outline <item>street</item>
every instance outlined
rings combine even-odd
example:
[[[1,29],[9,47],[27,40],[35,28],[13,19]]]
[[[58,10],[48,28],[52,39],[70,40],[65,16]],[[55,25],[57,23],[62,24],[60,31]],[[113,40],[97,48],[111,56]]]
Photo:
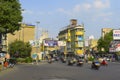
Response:
[[[15,68],[5,70],[5,71],[0,72],[0,80],[120,80],[120,63],[116,62],[109,63],[108,66],[101,66],[99,70],[95,70],[91,69],[91,65],[90,63],[86,63],[81,67],[75,66],[77,65],[69,66],[65,63],[57,62],[55,62],[51,64],[45,63],[40,63],[35,65],[31,64],[19,64],[14,67]]]

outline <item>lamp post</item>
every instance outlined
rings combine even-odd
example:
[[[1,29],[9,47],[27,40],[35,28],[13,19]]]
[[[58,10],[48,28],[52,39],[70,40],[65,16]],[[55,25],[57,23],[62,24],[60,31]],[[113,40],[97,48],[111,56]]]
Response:
[[[36,46],[35,44],[36,48],[36,53],[37,55],[36,62],[38,65],[38,47],[39,49],[38,45],[39,47],[38,42],[38,26],[40,22],[39,21],[35,22],[37,23],[35,31],[35,42]]]
[[[37,24],[35,32],[37,32],[35,34],[36,46],[36,54],[38,51],[38,26],[40,22],[38,21],[36,22]]]

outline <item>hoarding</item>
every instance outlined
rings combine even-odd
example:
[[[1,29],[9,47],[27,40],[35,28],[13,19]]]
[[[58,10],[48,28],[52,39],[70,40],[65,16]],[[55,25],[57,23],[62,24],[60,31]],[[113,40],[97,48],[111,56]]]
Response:
[[[114,40],[116,41],[112,41],[110,45],[109,52],[119,52],[120,50],[120,40]]]
[[[44,46],[57,46],[58,45],[57,41],[53,40],[44,40]]]
[[[78,42],[78,46],[80,47],[83,47],[84,45],[84,43],[82,42]]]
[[[39,47],[41,43],[40,42],[39,40],[29,40],[30,45],[33,47]]]
[[[64,41],[58,41],[58,46],[66,46],[66,42]]]
[[[120,30],[113,30],[113,40],[120,40]]]

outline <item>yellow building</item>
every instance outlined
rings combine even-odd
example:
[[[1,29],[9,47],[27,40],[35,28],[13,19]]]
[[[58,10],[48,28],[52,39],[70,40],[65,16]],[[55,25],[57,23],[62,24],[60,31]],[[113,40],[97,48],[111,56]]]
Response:
[[[9,33],[8,35],[7,33],[7,47],[9,43],[10,45],[10,43],[15,41],[16,40],[20,40],[25,42],[29,42],[30,40],[34,40],[35,38],[35,25],[23,24],[21,24],[21,26],[20,30],[14,32],[14,35]],[[33,46],[32,50],[32,53],[35,52],[35,48]]]
[[[97,47],[98,43],[97,45],[98,40],[96,39],[91,39],[90,42],[90,46],[89,44],[90,49],[94,49],[92,50],[97,51]]]
[[[101,33],[101,34],[104,39],[105,34],[110,32],[112,29],[113,28],[102,28]]]
[[[70,25],[69,25],[61,30],[58,35],[58,39],[61,41],[66,41],[66,45],[65,48],[64,53],[68,53],[71,52],[75,54],[80,55],[84,53],[84,25],[83,24],[81,25],[77,25],[77,20],[75,19],[71,19],[70,21]]]
[[[9,33],[8,35],[7,33],[8,44],[16,40],[20,40],[25,42],[29,42],[29,40],[34,40],[35,36],[35,26],[33,25],[22,24],[20,30],[19,31],[15,31],[14,34],[14,35]]]

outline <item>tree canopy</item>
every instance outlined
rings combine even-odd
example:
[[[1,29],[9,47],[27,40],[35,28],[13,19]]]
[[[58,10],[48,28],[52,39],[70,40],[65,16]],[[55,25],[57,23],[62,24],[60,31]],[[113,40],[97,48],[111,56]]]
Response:
[[[21,25],[17,23],[22,21],[21,8],[21,3],[20,5],[19,0],[0,0],[0,33],[4,33],[2,34],[7,33],[12,33],[16,30],[19,30],[20,26]]]
[[[10,50],[8,50],[11,56],[14,57],[21,57],[25,58],[26,57],[30,57],[30,54],[32,49],[31,45],[27,42],[27,43],[22,42],[24,41],[19,41],[17,40],[9,44],[9,48],[8,49]]]
[[[112,30],[108,33],[106,33],[104,37],[101,37],[98,41],[98,49],[100,52],[103,48],[104,50],[104,52],[109,52],[109,49],[110,43],[113,39],[113,30]]]

